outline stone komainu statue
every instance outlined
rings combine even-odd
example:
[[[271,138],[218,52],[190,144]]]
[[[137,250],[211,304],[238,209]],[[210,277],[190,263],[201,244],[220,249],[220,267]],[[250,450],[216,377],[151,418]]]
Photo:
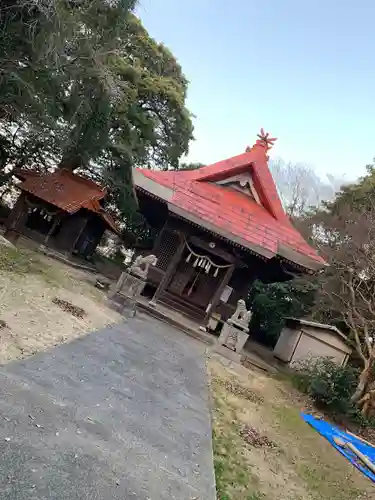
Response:
[[[157,264],[157,257],[153,255],[149,255],[144,257],[140,256],[137,257],[132,265],[125,271],[121,275],[113,291],[109,294],[109,298],[113,299],[121,297],[125,298],[126,302],[131,305],[133,313],[135,316],[137,301],[143,290],[146,284],[146,279],[150,266]]]
[[[241,299],[237,301],[237,306],[236,310],[232,316],[231,315],[230,321],[242,326],[246,328],[248,328],[249,323],[252,315],[251,311],[246,309],[246,305],[245,300]]]
[[[239,336],[246,340],[248,336],[249,327],[249,323],[252,315],[251,311],[246,309],[246,304],[244,300],[240,299],[237,303],[237,308],[233,315],[228,319],[227,324],[224,330],[225,332],[225,345],[236,352]]]
[[[129,268],[129,273],[138,277],[145,279],[147,276],[150,266],[155,266],[158,260],[155,255],[149,255],[144,257],[142,256],[138,256],[133,263]]]

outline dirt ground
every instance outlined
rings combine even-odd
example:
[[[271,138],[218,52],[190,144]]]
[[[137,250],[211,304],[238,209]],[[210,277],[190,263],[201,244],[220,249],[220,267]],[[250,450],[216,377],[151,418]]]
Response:
[[[213,398],[213,427],[215,470],[219,500],[361,500],[374,498],[375,490],[373,483],[358,471],[330,446],[328,442],[305,423],[300,416],[300,411],[306,407],[304,398],[300,396],[286,383],[257,370],[236,372],[225,366],[217,359],[211,358],[208,362]]]
[[[0,363],[5,363],[15,359],[19,359],[69,341],[112,323],[120,321],[121,317],[107,306],[105,294],[93,287],[94,278],[89,273],[72,268],[62,263],[30,250],[13,251],[0,245]],[[63,301],[67,301],[73,308],[63,308]],[[76,307],[78,312],[78,317],[73,314]]]

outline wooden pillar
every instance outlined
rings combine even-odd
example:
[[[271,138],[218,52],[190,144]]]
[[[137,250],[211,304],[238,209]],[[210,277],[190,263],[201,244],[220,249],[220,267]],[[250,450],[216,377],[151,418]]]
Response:
[[[235,269],[235,264],[233,264],[229,267],[228,267],[226,272],[221,283],[217,289],[210,304],[209,303],[210,307],[207,311],[204,320],[204,324],[206,324],[214,309],[216,307],[220,300],[220,298],[225,287],[229,282],[232,276]]]
[[[23,223],[27,218],[27,214],[28,215],[24,192],[22,192],[17,201],[14,207],[11,212],[10,217],[9,226],[8,224],[9,229],[13,229],[17,231],[20,230]]]
[[[83,219],[80,229],[77,236],[74,241],[73,244],[70,249],[69,252],[71,254],[74,252],[75,248],[75,246],[78,242],[83,233],[86,228],[88,222],[88,218],[87,217]]]
[[[23,227],[28,215],[26,202],[25,201],[25,195],[23,191],[17,200],[15,205],[12,210],[5,224],[6,230],[4,237],[15,243],[18,239],[22,231]]]
[[[156,256],[159,250],[162,237],[167,227],[167,222],[165,222],[165,223],[159,232],[156,237],[153,245],[152,252]]]
[[[93,245],[93,250],[91,256],[91,258],[94,254],[97,247],[100,243],[106,230],[106,227],[103,223],[103,226],[101,230],[94,236]]]
[[[61,220],[62,216],[62,214],[60,213],[55,216],[55,219],[51,227],[44,240],[44,244],[47,245],[52,234]]]
[[[159,284],[157,289],[150,303],[151,305],[155,305],[158,299],[168,285],[173,274],[177,266],[180,261],[183,251],[185,247],[185,241],[183,237],[179,233],[180,239],[180,244],[176,252],[171,260],[165,273],[162,279]]]

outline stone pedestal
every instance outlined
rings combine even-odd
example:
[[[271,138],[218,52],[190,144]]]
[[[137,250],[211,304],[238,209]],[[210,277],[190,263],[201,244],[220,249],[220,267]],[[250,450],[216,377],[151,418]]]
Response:
[[[238,337],[235,349],[236,352],[242,352],[244,346],[249,336],[249,335],[247,332],[243,331],[240,330],[238,333]]]
[[[133,275],[126,271],[122,273],[115,287],[115,289],[110,292],[109,297],[112,300],[121,302],[124,306],[128,305],[132,310],[134,316],[136,312],[136,307],[137,301],[143,290],[146,284],[146,279]]]
[[[240,364],[241,360],[241,354],[238,353],[222,345],[218,342],[212,347],[212,351],[235,363]]]
[[[112,298],[117,294],[119,294],[129,298],[137,299],[140,295],[145,287],[146,281],[142,278],[133,275],[127,272],[123,272],[120,277],[115,287],[114,291],[110,294],[110,298]]]
[[[236,352],[241,352],[249,336],[246,330],[242,329],[241,327],[230,320],[228,320],[223,326],[222,331],[219,337],[218,342],[222,345]]]

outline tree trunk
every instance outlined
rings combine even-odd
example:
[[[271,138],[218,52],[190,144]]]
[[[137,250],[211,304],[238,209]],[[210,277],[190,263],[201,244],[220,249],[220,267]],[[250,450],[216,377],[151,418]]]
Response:
[[[81,157],[77,154],[70,154],[69,152],[64,154],[63,158],[62,158],[58,168],[64,169],[73,172],[82,166],[82,161]]]
[[[352,396],[351,401],[355,403],[359,402],[363,397],[369,385],[372,381],[370,376],[373,374],[374,364],[375,359],[371,356],[366,362],[364,368],[359,377],[359,381],[356,390]]]
[[[362,407],[361,411],[362,415],[366,418],[370,418],[374,416],[375,410],[375,395],[374,382],[367,390],[363,397],[357,402],[358,407],[360,408]]]
[[[358,384],[356,390],[351,399],[352,402],[356,404],[361,411],[362,415],[367,418],[373,416],[375,409],[375,359],[374,350],[373,348],[371,354],[366,362],[363,370],[360,375]]]

